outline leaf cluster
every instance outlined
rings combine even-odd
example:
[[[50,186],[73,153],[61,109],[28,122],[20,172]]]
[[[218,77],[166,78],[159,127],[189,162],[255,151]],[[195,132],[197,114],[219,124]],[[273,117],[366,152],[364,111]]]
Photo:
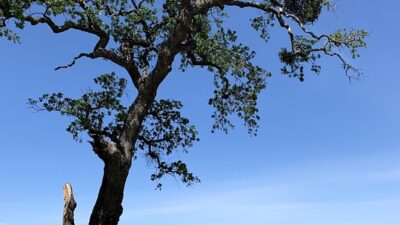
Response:
[[[136,148],[145,152],[144,156],[146,157],[149,163],[155,165],[156,172],[151,175],[151,179],[154,181],[159,180],[166,174],[179,176],[182,181],[188,185],[189,185],[200,180],[190,172],[188,170],[185,163],[180,160],[171,162],[165,161],[165,157],[170,155],[177,149],[182,149],[185,154],[195,141],[199,141],[198,133],[195,127],[189,123],[189,119],[181,116],[182,103],[178,101],[169,99],[164,100],[154,101],[152,106],[151,106],[142,126]],[[161,183],[158,183],[157,188],[161,189]]]
[[[238,37],[236,31],[223,27],[223,20],[219,18],[210,19],[210,17],[202,16],[197,18],[197,27],[198,31],[192,36],[193,48],[183,54],[181,68],[184,69],[189,66],[200,66],[208,68],[208,70],[214,73],[214,83],[215,89],[213,93],[213,97],[209,99],[209,105],[213,106],[215,110],[212,116],[213,120],[213,126],[212,131],[219,130],[226,132],[234,126],[230,118],[231,115],[235,115],[244,121],[244,125],[248,128],[249,133],[255,134],[258,126],[257,121],[261,118],[258,116],[257,101],[258,94],[265,88],[266,84],[265,80],[270,74],[260,67],[254,64],[253,60],[256,54],[247,46],[241,43],[237,43]],[[217,11],[222,17],[224,16],[221,12]],[[214,31],[212,23],[215,27]]]
[[[101,75],[93,80],[100,88],[99,92],[90,89],[79,98],[77,99],[73,99],[66,97],[61,93],[45,94],[37,99],[29,99],[28,104],[33,108],[37,110],[45,110],[51,112],[55,111],[59,113],[74,118],[67,128],[67,131],[71,133],[74,139],[74,140],[81,141],[79,134],[82,132],[86,132],[90,135],[104,135],[111,140],[116,141],[119,135],[125,119],[127,108],[121,104],[121,97],[123,96],[126,85],[126,80],[122,78],[118,79],[114,73]],[[112,117],[112,119],[108,122],[106,117]]]
[[[28,104],[33,108],[37,110],[45,110],[51,112],[58,112],[73,119],[66,130],[71,133],[74,139],[78,141],[82,140],[80,134],[86,132],[91,138],[96,139],[101,138],[106,141],[113,141],[117,144],[123,128],[127,113],[127,108],[122,103],[122,99],[126,85],[126,80],[118,77],[113,73],[102,75],[94,79],[94,83],[98,86],[97,90],[88,89],[80,98],[74,99],[66,97],[61,93],[45,94],[37,99],[29,99]],[[151,176],[151,180],[159,180],[166,174],[174,176],[179,176],[183,182],[189,185],[200,180],[188,170],[185,163],[180,160],[169,162],[164,158],[181,149],[186,153],[193,143],[199,140],[196,128],[190,124],[189,119],[182,116],[180,111],[183,106],[181,102],[167,99],[154,101],[149,110],[141,128],[139,137],[133,153],[140,151],[144,152],[143,156],[156,168],[156,172]],[[157,186],[161,189],[161,183]]]
[[[284,2],[285,6],[285,10],[287,13],[292,14],[299,18],[300,20],[303,24],[315,22],[318,18],[321,12],[321,10],[323,6],[324,0],[285,0]]]
[[[198,138],[197,131],[181,113],[182,104],[175,100],[154,100],[158,87],[171,71],[175,58],[181,58],[180,70],[184,71],[192,67],[203,67],[214,75],[214,90],[208,102],[214,109],[212,131],[221,130],[225,132],[234,127],[234,117],[241,119],[251,135],[256,135],[259,119],[257,100],[271,74],[264,68],[255,63],[256,52],[239,41],[238,33],[223,22],[230,16],[225,7],[248,8],[260,12],[248,24],[259,33],[260,38],[265,41],[269,40],[271,27],[275,25],[287,32],[290,48],[282,48],[278,56],[282,63],[282,73],[303,81],[308,70],[319,74],[321,67],[317,61],[323,56],[330,56],[336,58],[341,62],[346,73],[355,72],[357,77],[361,72],[349,63],[343,52],[348,51],[354,59],[359,57],[359,49],[366,47],[365,39],[368,33],[363,30],[339,30],[331,34],[318,34],[308,29],[308,26],[316,22],[324,8],[330,9],[332,5],[330,0],[274,0],[252,1],[211,0],[201,1],[177,0],[156,1],[150,0],[0,0],[0,35],[17,42],[19,40],[12,28],[23,29],[26,24],[35,25],[42,24],[47,26],[55,33],[62,33],[70,30],[74,30],[94,35],[98,40],[91,51],[80,53],[69,65],[57,67],[57,69],[71,67],[82,57],[108,60],[126,70],[134,86],[145,102],[141,107],[147,109],[140,112],[147,115],[129,116],[134,114],[136,100],[129,107],[122,105],[123,92],[127,84],[127,80],[117,78],[114,73],[102,75],[94,80],[99,87],[95,90],[88,90],[78,99],[66,98],[62,93],[46,94],[36,100],[30,99],[28,104],[39,110],[56,111],[73,119],[67,129],[75,140],[81,140],[79,134],[85,132],[93,139],[101,139],[118,143],[122,137],[133,152],[140,151],[157,168],[151,179],[158,180],[166,174],[178,175],[184,182],[190,183],[198,179],[188,171],[185,164],[180,161],[168,161],[168,157],[178,148],[186,152]],[[133,123],[127,119],[137,118],[138,123]]]

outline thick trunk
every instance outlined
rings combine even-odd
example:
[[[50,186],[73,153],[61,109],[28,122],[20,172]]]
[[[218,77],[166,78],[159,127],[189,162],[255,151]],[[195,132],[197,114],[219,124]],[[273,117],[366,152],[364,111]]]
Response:
[[[156,91],[146,91],[152,94],[139,94],[130,108],[128,114],[124,130],[120,138],[118,146],[115,142],[102,143],[100,140],[96,140],[92,143],[94,152],[105,162],[103,178],[98,197],[90,218],[89,225],[117,225],[123,210],[122,203],[125,185],[131,164],[133,155],[133,147],[135,144],[142,123],[148,109],[154,100]]]
[[[117,225],[120,217],[123,211],[122,204],[124,189],[130,166],[131,162],[125,162],[120,159],[113,159],[105,162],[103,178],[98,197],[90,218],[89,225]]]

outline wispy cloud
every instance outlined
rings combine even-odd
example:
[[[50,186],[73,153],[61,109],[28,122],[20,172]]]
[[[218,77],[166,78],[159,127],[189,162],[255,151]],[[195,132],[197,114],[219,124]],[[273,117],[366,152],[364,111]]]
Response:
[[[396,180],[400,180],[400,169],[391,169],[393,170],[389,170],[378,172],[373,172],[367,175],[370,177],[370,178],[378,180],[389,180],[391,181]]]
[[[213,212],[220,214],[229,213],[239,213],[243,214],[253,212],[259,212],[277,210],[284,210],[306,206],[306,204],[300,203],[276,203],[277,199],[284,200],[285,191],[288,196],[291,195],[288,193],[289,185],[274,186],[251,187],[243,187],[235,189],[226,189],[222,190],[197,193],[195,197],[185,198],[159,203],[158,206],[150,206],[146,208],[139,207],[137,208],[125,211],[123,215],[123,219],[128,219],[140,217],[144,217],[157,216],[169,214],[179,214]]]
[[[190,224],[199,225],[203,224],[212,225],[218,225],[225,224],[238,225],[242,224],[251,225],[274,224],[287,225],[291,224],[302,225],[308,224],[315,225],[327,225],[328,220],[329,224],[354,225],[373,225],[384,217],[387,225],[395,225],[394,221],[399,218],[395,209],[400,207],[400,202],[393,200],[363,201],[330,202],[309,202],[305,201],[279,202],[278,201],[272,202],[264,201],[262,194],[272,194],[248,189],[242,189],[242,190],[214,193],[207,196],[203,195],[192,198],[161,203],[157,206],[142,208],[131,209],[124,212],[122,219],[121,224],[130,224],[134,222],[137,224],[159,224],[168,225],[173,224],[177,225]],[[255,201],[255,194],[260,194],[259,201]],[[233,196],[234,193],[242,195]],[[276,195],[282,195],[278,191]]]
[[[223,181],[213,186],[203,187],[199,190],[193,190],[189,193],[162,192],[169,197],[161,199],[150,195],[139,199],[128,199],[129,203],[137,201],[135,206],[126,209],[123,214],[121,224],[129,224],[134,221],[141,225],[157,223],[165,225],[173,224],[178,225],[185,224],[189,221],[196,225],[200,224],[215,225],[225,224],[236,225],[244,224],[251,225],[275,224],[284,225],[288,224],[305,225],[312,221],[312,225],[338,224],[345,225],[374,225],[385,214],[386,225],[396,225],[392,222],[400,218],[396,217],[397,213],[392,209],[400,207],[399,195],[392,195],[389,200],[387,194],[372,188],[365,189],[365,185],[373,179],[379,182],[385,179],[400,179],[400,169],[389,169],[384,160],[372,166],[370,162],[335,162],[330,165],[318,166],[307,166],[291,172],[279,173],[279,178],[269,179],[265,177],[248,177],[232,181]],[[386,168],[386,171],[380,172],[375,168]]]

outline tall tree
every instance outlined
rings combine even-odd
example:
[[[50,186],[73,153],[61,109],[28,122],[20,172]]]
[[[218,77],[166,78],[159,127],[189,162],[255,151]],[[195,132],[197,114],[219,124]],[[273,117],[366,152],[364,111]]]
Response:
[[[346,61],[342,51],[348,50],[354,58],[359,56],[358,49],[366,46],[364,39],[367,34],[364,30],[338,30],[331,34],[317,34],[310,29],[321,13],[332,6],[329,0],[271,0],[255,1],[233,0],[169,0],[163,1],[141,0],[0,0],[0,35],[18,43],[19,38],[14,29],[23,29],[26,24],[47,26],[55,33],[62,33],[72,30],[80,31],[95,36],[98,40],[91,52],[83,52],[76,56],[70,64],[55,69],[72,67],[80,58],[101,59],[108,60],[125,69],[130,79],[118,78],[114,73],[101,75],[93,81],[100,87],[87,92],[77,99],[66,98],[62,93],[46,94],[37,99],[29,99],[29,105],[38,110],[55,111],[73,118],[67,129],[75,140],[80,140],[79,133],[87,133],[93,150],[104,163],[104,174],[98,197],[89,221],[89,225],[117,225],[122,212],[122,202],[125,183],[134,158],[143,155],[157,168],[150,178],[158,182],[165,174],[176,176],[189,185],[200,180],[190,172],[183,161],[169,161],[168,156],[178,150],[186,151],[199,138],[196,129],[180,112],[182,105],[180,101],[169,99],[156,99],[157,89],[171,71],[174,60],[179,57],[181,63],[179,69],[184,70],[190,67],[206,67],[213,74],[215,88],[213,97],[208,102],[215,110],[212,116],[214,130],[228,131],[233,125],[230,119],[232,115],[242,119],[252,135],[257,132],[259,116],[257,106],[258,95],[266,86],[266,79],[271,74],[254,63],[255,52],[238,41],[237,33],[223,24],[228,15],[227,7],[247,8],[253,10],[245,12],[258,12],[249,25],[260,33],[259,37],[268,42],[270,27],[275,24],[287,32],[290,48],[282,48],[279,54],[283,73],[303,81],[306,71],[320,72],[318,61],[323,55],[338,58],[349,77],[359,75],[359,71]],[[127,82],[131,82],[137,90],[136,99],[127,107],[121,102]],[[137,154],[141,151],[146,154]]]

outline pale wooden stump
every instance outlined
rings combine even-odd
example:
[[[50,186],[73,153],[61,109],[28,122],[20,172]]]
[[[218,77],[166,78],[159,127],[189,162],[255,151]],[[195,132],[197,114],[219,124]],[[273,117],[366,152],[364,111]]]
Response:
[[[72,190],[72,186],[69,184],[65,184],[64,187],[64,199],[65,205],[64,203],[63,220],[63,225],[75,225],[74,222],[74,211],[77,205],[74,198]]]

